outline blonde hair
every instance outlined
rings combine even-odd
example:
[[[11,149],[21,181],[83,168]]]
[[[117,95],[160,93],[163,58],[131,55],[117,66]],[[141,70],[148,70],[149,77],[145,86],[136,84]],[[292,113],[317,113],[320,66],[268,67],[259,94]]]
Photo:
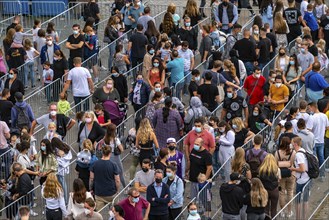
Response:
[[[257,29],[258,29],[259,32],[259,26],[255,24],[252,26],[253,34],[252,32],[252,37],[256,40],[254,41],[259,41],[260,39],[259,38],[259,34],[254,34],[254,30]]]
[[[223,63],[224,65],[225,66],[226,66],[230,72],[230,74],[234,77],[236,77],[236,69],[234,65],[230,60],[226,59],[226,61],[225,59]]]
[[[258,178],[252,178],[251,181],[251,190],[250,194],[251,200],[251,206],[254,207],[264,207],[267,205],[268,199],[268,195],[267,191],[264,187],[260,179]]]
[[[175,14],[176,9],[176,5],[174,3],[170,3],[167,8],[167,12],[170,12],[171,14]]]
[[[148,119],[146,118],[145,118],[141,120],[139,130],[138,128],[137,135],[141,144],[145,144],[146,143],[150,140],[150,136],[153,132],[153,128],[152,128]]]
[[[85,139],[82,144],[83,148],[84,149],[89,150],[91,152],[95,151],[94,150],[93,144],[91,140],[89,139]]]
[[[242,147],[238,147],[235,152],[235,154],[233,158],[231,163],[232,171],[233,172],[237,172],[241,174],[242,168],[246,163],[245,156],[245,152],[243,148]]]
[[[48,128],[52,126],[53,128],[54,126],[56,130],[56,124],[54,122],[50,122],[48,125]]]
[[[59,182],[58,181],[55,173],[51,173],[49,174],[48,174],[47,178],[44,184],[43,195],[43,197],[47,199],[48,198],[54,198],[58,199],[63,191],[63,190]]]
[[[303,27],[302,30],[304,36],[307,35],[311,35],[311,29],[307,26],[305,27]]]
[[[205,182],[207,179],[205,174],[203,173],[199,173],[198,177],[197,178],[198,182],[201,183]]]
[[[278,171],[278,166],[277,161],[273,155],[271,154],[267,154],[262,164],[260,165],[259,170],[259,175],[269,175],[273,174],[276,175]]]
[[[186,9],[184,14],[189,16],[190,17],[194,17],[198,15],[199,13],[199,12],[196,1],[194,0],[188,0],[186,5]]]
[[[283,33],[287,33],[288,29],[287,31],[287,25],[284,19],[283,18],[282,13],[276,13],[274,19],[274,31],[276,32]]]
[[[163,32],[168,34],[172,31],[175,26],[172,14],[170,12],[166,12],[164,16],[162,25],[163,29]]]
[[[237,126],[237,130],[239,131],[244,128],[245,128],[243,121],[240,117],[236,117],[232,119],[232,124],[236,124]]]
[[[320,39],[316,45],[316,46],[322,50],[323,51],[325,51],[326,43],[323,39]]]
[[[88,111],[86,112],[85,112],[83,120],[87,117],[86,116],[90,117],[92,120],[93,121],[98,123],[98,120],[93,111]]]

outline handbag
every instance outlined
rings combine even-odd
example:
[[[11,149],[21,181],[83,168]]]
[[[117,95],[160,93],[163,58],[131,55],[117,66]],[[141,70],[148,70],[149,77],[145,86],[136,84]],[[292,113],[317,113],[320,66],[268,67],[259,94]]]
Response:
[[[121,151],[117,145],[116,142],[116,137],[114,140],[114,152],[113,150],[114,155],[117,155],[115,156],[120,155],[121,155]]]
[[[288,167],[278,167],[280,168],[281,176],[282,178],[286,178],[291,177],[291,170],[288,169]],[[282,161],[279,151],[277,151],[278,156],[279,160],[280,163],[280,161],[285,162],[287,161]],[[292,150],[288,158],[287,162],[290,162],[291,154],[292,156]]]

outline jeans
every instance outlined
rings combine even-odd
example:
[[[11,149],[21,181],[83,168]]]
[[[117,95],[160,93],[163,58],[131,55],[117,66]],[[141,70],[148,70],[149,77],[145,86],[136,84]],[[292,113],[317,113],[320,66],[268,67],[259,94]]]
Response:
[[[0,175],[1,179],[7,179],[9,177],[10,173],[10,169],[12,162],[12,157],[10,152],[10,148],[8,146],[7,148],[1,149],[0,150],[0,156],[1,156],[0,160],[1,166],[1,170]]]
[[[206,4],[206,0],[201,0],[200,7],[199,5],[199,10],[202,17],[204,14],[204,8]]]
[[[89,111],[89,99],[85,99],[89,96],[83,97],[78,97],[74,96],[73,99],[74,97],[74,102],[76,106],[76,112],[80,112],[81,110],[81,105],[83,105],[83,111]],[[85,100],[84,103],[80,103],[84,100]]]
[[[225,179],[225,181],[229,181],[230,180],[231,168],[231,159],[228,158],[230,158],[234,155],[235,149],[233,146],[220,146],[219,151],[219,161],[223,167]]]
[[[136,67],[135,69],[133,68],[137,66],[141,63],[143,63],[143,58],[141,58],[131,57],[132,68],[134,69],[133,72],[133,79],[136,79],[137,74],[138,70]]]
[[[55,220],[62,219],[62,210],[60,208],[54,209],[50,209],[46,208],[46,219],[49,220]]]
[[[316,155],[319,161],[319,166],[321,166],[323,164],[324,160],[324,143],[315,143],[315,145],[313,149],[315,157]]]
[[[52,85],[48,86],[50,84],[48,83],[44,83],[45,91],[45,93],[47,101],[48,104],[52,102]]]
[[[183,93],[185,94],[189,94],[188,88],[191,81],[192,75],[191,76],[191,71],[185,71],[184,74],[185,79],[184,82],[184,88]]]
[[[198,182],[190,182],[190,198],[192,199],[197,196],[197,195],[199,191],[198,186]]]
[[[244,62],[245,67],[247,72],[247,76],[251,75],[252,74],[254,70],[254,66],[253,62]]]
[[[247,216],[247,220],[264,220],[265,218],[265,213],[261,214],[252,213],[248,213]]]
[[[222,216],[222,220],[241,220],[240,215],[234,215],[223,213]]]
[[[220,166],[219,157],[219,150],[215,150],[212,156],[213,172],[215,173],[219,170]]]
[[[298,201],[298,202],[302,202],[300,201],[302,197],[302,201],[304,202],[307,202],[309,197],[309,189],[311,185],[312,184],[307,182],[303,184],[300,184],[296,183],[296,194],[298,194],[300,192],[305,194],[302,195],[304,196],[299,196]],[[306,187],[305,186],[307,183],[308,185],[309,186],[306,186]],[[303,190],[304,189],[304,191],[304,192],[303,191]],[[304,186],[305,188],[305,189],[304,188]]]
[[[64,194],[65,204],[68,204],[68,198],[69,200],[68,196],[69,197],[67,185],[66,181],[64,176],[60,175],[57,175],[57,178],[61,185],[63,189]]]
[[[182,81],[178,83],[173,83],[172,86],[174,86],[175,90],[175,94],[173,95],[176,96],[180,101],[181,99],[181,94],[184,87],[184,82]]]
[[[113,63],[115,51],[116,43],[110,43],[109,47],[109,51],[108,64],[108,69],[110,72],[113,64]]]
[[[26,63],[26,64],[24,68],[24,82],[23,82],[26,87],[28,84],[28,75],[30,78],[31,82],[31,86],[32,88],[35,84],[35,74],[33,69],[34,67],[34,62],[33,61]]]

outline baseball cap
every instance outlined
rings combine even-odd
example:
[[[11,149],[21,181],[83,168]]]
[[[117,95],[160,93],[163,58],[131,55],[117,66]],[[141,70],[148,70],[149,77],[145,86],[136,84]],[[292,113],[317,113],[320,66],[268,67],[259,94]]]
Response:
[[[167,144],[174,143],[176,143],[176,139],[174,138],[168,138],[167,140]]]

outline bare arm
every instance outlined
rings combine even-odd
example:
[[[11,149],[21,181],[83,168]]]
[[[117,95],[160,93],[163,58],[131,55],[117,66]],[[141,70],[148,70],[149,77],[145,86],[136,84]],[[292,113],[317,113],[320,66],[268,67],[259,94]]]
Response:
[[[66,44],[65,45],[67,49],[75,49],[71,44],[70,42],[66,42]]]
[[[154,134],[156,133],[152,133],[152,138],[153,142],[155,145],[158,150],[159,148],[159,146],[156,135]]]
[[[67,125],[67,130],[69,130],[75,125],[76,121],[73,119],[71,119],[71,120],[68,126]]]
[[[66,80],[66,82],[63,89],[62,93],[64,94],[68,89],[71,83],[71,80]]]
[[[143,220],[147,220],[149,215],[150,210],[150,206],[151,206],[149,202],[147,209],[145,210],[145,214]]]
[[[119,175],[115,175],[115,181],[117,193],[120,189],[120,179]]]
[[[31,125],[30,131],[30,135],[33,135],[35,127],[36,127],[37,123],[37,122],[38,121],[34,120]]]
[[[147,187],[145,186],[141,186],[139,182],[135,182],[134,185],[135,188],[140,192],[144,192],[145,193],[147,189]]]
[[[92,93],[94,93],[94,84],[91,78],[88,78],[88,82],[91,94]]]
[[[207,166],[206,174],[206,178],[209,179],[212,172],[212,165],[208,165],[210,166]]]

